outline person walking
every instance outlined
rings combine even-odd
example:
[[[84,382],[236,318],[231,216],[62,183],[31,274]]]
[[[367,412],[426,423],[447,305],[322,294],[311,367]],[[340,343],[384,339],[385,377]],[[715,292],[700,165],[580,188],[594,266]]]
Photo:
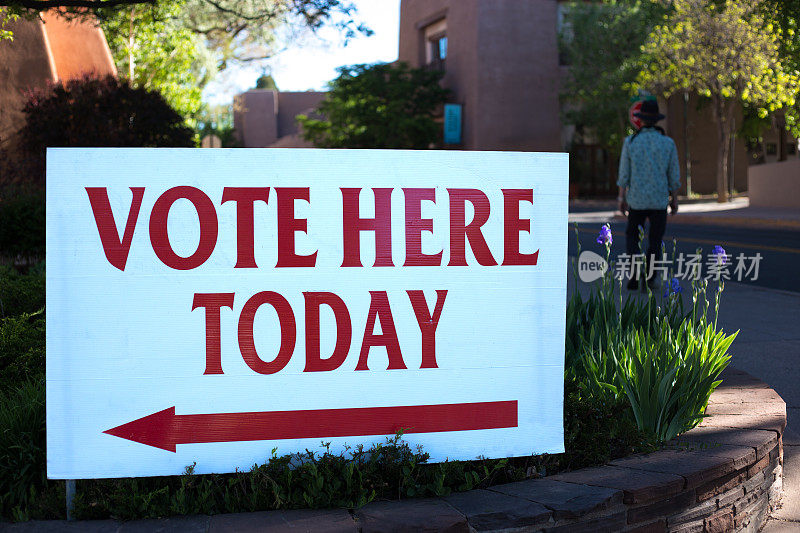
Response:
[[[638,290],[640,282],[641,267],[634,264],[634,257],[641,253],[639,246],[639,229],[649,220],[648,248],[646,266],[647,284],[652,290],[656,283],[653,267],[655,261],[661,259],[662,242],[666,227],[668,204],[673,216],[678,210],[677,192],[680,186],[680,175],[676,144],[656,123],[666,117],[660,113],[657,100],[645,100],[635,116],[641,119],[642,127],[624,140],[620,158],[618,182],[619,192],[618,200],[620,211],[628,217],[626,232],[626,251],[631,259],[633,271],[627,285],[629,290]]]

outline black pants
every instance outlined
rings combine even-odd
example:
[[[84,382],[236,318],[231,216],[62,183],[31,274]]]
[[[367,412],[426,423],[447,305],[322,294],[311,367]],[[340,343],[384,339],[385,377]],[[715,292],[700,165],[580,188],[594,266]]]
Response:
[[[649,229],[647,257],[647,264],[650,265],[654,259],[661,259],[661,255],[662,241],[665,233],[667,217],[667,213],[666,209],[661,210],[657,209],[649,209],[643,210],[629,209],[628,222],[626,230],[626,252],[631,256],[641,253],[639,246],[639,226],[644,227],[646,219],[649,219],[650,224]]]

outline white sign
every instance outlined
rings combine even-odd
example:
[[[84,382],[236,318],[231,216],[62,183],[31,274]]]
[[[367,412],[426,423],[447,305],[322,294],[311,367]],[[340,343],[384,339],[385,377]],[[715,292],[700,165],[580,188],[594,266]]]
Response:
[[[381,441],[401,429],[412,447],[420,443],[435,461],[563,452],[563,370],[567,255],[567,154],[433,151],[258,149],[49,149],[47,165],[47,476],[67,479],[181,474],[193,462],[197,473],[229,472],[265,462],[275,447],[278,454],[320,449],[321,441],[332,442],[331,450]]]

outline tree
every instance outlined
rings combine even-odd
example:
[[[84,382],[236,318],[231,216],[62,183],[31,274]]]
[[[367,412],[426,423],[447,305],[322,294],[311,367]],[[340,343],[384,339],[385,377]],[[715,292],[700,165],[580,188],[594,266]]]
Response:
[[[210,49],[215,52],[220,70],[224,69],[231,63],[249,63],[273,56],[280,46],[275,37],[280,29],[284,39],[303,30],[315,32],[325,25],[331,25],[338,29],[347,41],[358,33],[371,35],[372,31],[355,19],[356,8],[350,0],[187,0],[181,19],[182,25],[205,39]]]
[[[97,78],[88,76],[83,78],[59,82],[54,85],[32,90],[23,110],[26,116],[26,123],[20,132],[20,146],[30,157],[26,158],[30,166],[28,176],[44,178],[46,147],[194,147],[194,132],[186,126],[183,117],[170,107],[159,93],[142,88],[134,88],[126,80],[119,80],[112,76]]]
[[[630,132],[627,112],[633,92],[633,83],[641,68],[642,47],[650,31],[663,16],[664,9],[661,5],[648,1],[622,1],[613,0],[604,2],[573,2],[567,5],[563,28],[560,35],[560,52],[568,67],[568,76],[561,93],[564,120],[594,137],[600,145],[618,154],[624,139]]]
[[[6,25],[14,21],[18,18],[17,14],[9,12],[8,8],[4,7],[0,7],[0,41],[13,39],[13,33],[5,27]]]
[[[800,72],[800,3],[796,0],[765,0],[762,11],[768,21],[774,20],[781,32],[779,51],[781,57],[786,67],[794,72]],[[800,100],[795,96],[795,103],[785,108],[786,129],[796,138],[800,138]]]
[[[440,127],[433,118],[433,114],[447,99],[449,91],[441,87],[442,72],[408,67],[405,63],[391,64],[358,65],[339,67],[340,76],[329,84],[329,91],[317,111],[325,118],[316,119],[303,115],[297,117],[302,127],[302,136],[319,147],[334,148],[372,148],[425,149],[439,140]]]
[[[105,14],[101,23],[120,76],[128,80],[133,86],[157,91],[162,94],[169,104],[193,124],[202,107],[201,99],[203,86],[215,72],[216,68],[201,38],[181,25],[178,18],[185,7],[185,1],[169,2],[160,3],[156,6],[136,5],[126,6]]]
[[[214,54],[219,69],[224,69],[232,62],[252,62],[271,56],[275,51],[275,37],[277,30],[291,27],[316,31],[327,24],[338,28],[347,40],[358,33],[371,34],[371,30],[355,19],[356,8],[351,0],[179,0],[182,9],[174,16],[179,26],[201,37],[205,46]],[[49,9],[56,9],[65,16],[72,17],[96,16],[102,20],[114,17],[120,11],[130,11],[132,7],[149,8],[156,11],[169,10],[176,2],[165,0],[0,0],[0,8],[6,7],[10,15],[35,16],[38,12]]]
[[[737,103],[744,102],[758,107],[760,117],[787,105],[793,105],[798,85],[798,76],[787,69],[779,54],[780,30],[763,16],[762,0],[671,0],[673,11],[651,33],[644,47],[646,67],[639,76],[640,82],[662,92],[666,96],[680,90],[690,89],[710,98],[718,132],[717,181],[718,201],[723,202],[728,200],[728,163],[734,111]]]
[[[273,77],[265,72],[256,80],[255,89],[279,90]]]

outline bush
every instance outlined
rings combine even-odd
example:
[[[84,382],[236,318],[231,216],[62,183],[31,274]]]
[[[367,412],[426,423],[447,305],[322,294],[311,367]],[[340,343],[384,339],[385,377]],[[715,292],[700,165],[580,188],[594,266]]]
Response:
[[[182,116],[169,106],[160,93],[142,88],[134,88],[126,81],[110,76],[104,78],[87,77],[58,83],[45,89],[36,89],[31,91],[23,111],[26,115],[26,124],[21,131],[21,147],[43,167],[46,147],[194,147],[194,133],[186,125]]]
[[[339,67],[340,76],[330,83],[330,89],[317,111],[326,118],[320,120],[301,115],[297,117],[302,127],[303,137],[318,147],[329,148],[367,148],[426,149],[440,140],[441,127],[432,116],[446,100],[450,92],[439,85],[444,72],[413,68],[404,63],[392,64],[359,65]]]
[[[628,401],[632,415],[640,429],[658,442],[665,442],[694,427],[702,420],[710,395],[720,383],[717,379],[731,359],[727,352],[736,335],[726,335],[715,327],[723,283],[717,285],[713,322],[709,319],[708,282],[702,281],[692,282],[692,310],[685,311],[681,292],[667,289],[661,298],[650,291],[644,300],[629,296],[622,302],[620,280],[619,295],[615,296],[613,280],[607,272],[593,288],[588,298],[584,300],[577,288],[567,306],[567,324],[565,373],[567,381],[571,381],[588,396],[598,401]],[[606,260],[611,252],[609,242],[606,246]],[[615,271],[611,262],[608,272]]]
[[[46,300],[46,282],[44,264],[40,263],[31,268],[24,274],[8,266],[0,265],[0,319],[25,313],[32,313],[44,308]]]
[[[45,195],[43,190],[10,189],[0,192],[0,255],[13,260],[21,256],[27,260],[40,259],[44,257],[45,251]],[[0,298],[2,298],[2,288],[0,288]],[[3,312],[0,308],[0,317]],[[0,272],[0,277],[5,273]]]
[[[565,454],[471,461],[454,461],[430,464],[423,449],[412,449],[399,435],[369,449],[355,448],[341,454],[332,454],[324,444],[321,452],[269,457],[267,461],[247,472],[219,475],[194,475],[191,465],[184,476],[96,480],[78,480],[74,514],[81,519],[119,518],[128,519],[202,513],[245,512],[278,509],[314,508],[356,508],[375,500],[392,500],[430,496],[445,496],[451,493],[552,474],[564,470],[596,465],[637,452],[653,450],[653,445],[637,428],[624,402],[601,402],[569,391],[565,399]],[[12,475],[1,481],[9,487],[9,504],[3,507],[3,517],[18,520],[33,518],[60,518],[63,512],[63,483],[58,481],[38,482],[45,477],[44,456],[34,453],[40,441],[34,438],[31,446],[18,448],[8,461],[16,461],[25,454],[32,459],[29,477],[17,479]],[[33,432],[20,426],[17,402],[6,402],[13,407],[11,416],[0,413],[0,421],[9,418],[15,420],[7,426],[11,432]]]
[[[0,388],[0,509],[2,516],[17,519],[28,519],[27,510],[33,506],[42,508],[46,500],[41,498],[41,493],[46,484],[45,457],[46,444],[45,433],[45,394],[44,379],[27,380],[11,388],[4,387]]]
[[[43,377],[45,370],[45,335],[46,329],[44,316],[42,312],[31,314],[23,314],[19,316],[0,319],[0,388],[7,389],[27,380]]]

